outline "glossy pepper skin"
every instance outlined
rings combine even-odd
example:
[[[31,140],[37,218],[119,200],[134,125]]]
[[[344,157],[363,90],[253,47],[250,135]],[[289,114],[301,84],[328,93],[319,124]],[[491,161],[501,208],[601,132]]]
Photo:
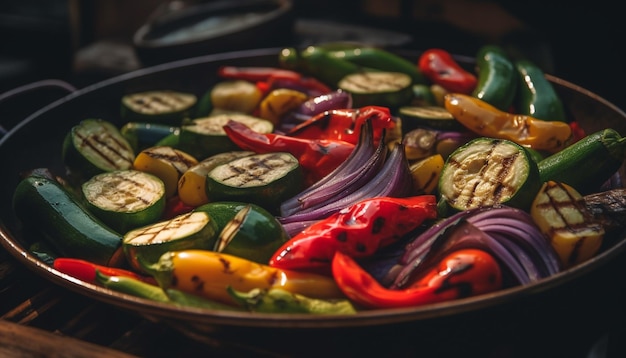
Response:
[[[537,150],[555,153],[566,147],[572,139],[572,129],[567,123],[559,121],[544,121],[530,116],[502,111],[486,102],[472,96],[455,93],[446,95],[444,101],[445,108],[464,126],[478,135],[487,137],[510,140],[524,146]]]
[[[98,271],[104,275],[111,276],[129,277],[150,284],[156,284],[156,281],[152,277],[141,275],[133,271],[115,267],[110,267],[93,263],[89,261],[75,258],[63,257],[57,257],[53,263],[53,268],[63,273],[86,282],[92,283],[96,283],[97,273]]]
[[[383,136],[384,130],[390,130],[396,126],[396,124],[391,115],[389,108],[376,106],[368,106],[354,109],[339,109],[323,112],[298,125],[285,134],[288,136],[305,139],[311,139],[338,140],[347,142],[357,145],[360,135],[360,130],[364,122],[369,120],[372,124],[374,139],[374,143],[377,144]]]
[[[302,139],[274,133],[262,134],[251,129],[244,124],[234,121],[229,121],[223,128],[230,139],[243,150],[249,150],[257,153],[288,152],[298,159],[299,163],[306,175],[306,186],[310,185],[327,175],[348,158],[355,147],[355,144],[340,140],[320,139]]]
[[[491,255],[484,251],[475,249],[463,249],[451,253],[443,259],[420,279],[409,287],[401,290],[388,289],[384,287],[367,272],[360,267],[353,258],[339,252],[335,254],[332,263],[333,277],[346,296],[356,304],[368,309],[411,307],[469,297],[495,291],[502,287],[502,273],[498,263]]]
[[[249,67],[227,66],[223,66],[218,69],[218,76],[222,78],[234,80],[236,79],[254,82],[266,93],[274,89],[281,88],[287,88],[301,91],[306,93],[310,96],[316,96],[332,92],[332,89],[315,78],[311,77],[303,76],[298,72],[287,69],[268,67]]]
[[[477,77],[472,73],[464,69],[453,57],[450,53],[445,50],[437,48],[433,48],[427,50],[422,53],[418,60],[418,67],[424,75],[432,82],[441,86],[450,92],[467,94],[471,94],[477,84]]]
[[[164,254],[156,264],[146,266],[146,269],[164,289],[175,289],[227,304],[237,305],[226,289],[229,286],[238,291],[247,291],[257,288],[265,289],[278,288],[310,297],[324,299],[345,298],[332,278],[320,275],[280,269],[235,256],[207,250],[182,250]]]
[[[333,256],[338,251],[355,258],[371,256],[379,249],[395,242],[409,232],[415,229],[425,221],[437,218],[436,199],[435,195],[423,195],[403,198],[381,197],[365,199],[313,224],[293,237],[279,248],[270,260],[269,265],[277,268],[313,272],[330,275]]]
[[[512,61],[508,57],[506,53],[501,47],[494,45],[486,45],[480,48],[476,56],[476,63],[478,74],[478,81],[474,90],[471,95],[482,100],[503,111],[509,110],[514,101],[518,86],[517,81],[517,72]]]
[[[559,96],[541,68],[533,62],[529,60],[519,60],[514,63],[518,76],[519,89],[518,91],[516,107],[519,113],[528,115],[538,119],[550,121],[566,121],[566,118],[564,106]]]

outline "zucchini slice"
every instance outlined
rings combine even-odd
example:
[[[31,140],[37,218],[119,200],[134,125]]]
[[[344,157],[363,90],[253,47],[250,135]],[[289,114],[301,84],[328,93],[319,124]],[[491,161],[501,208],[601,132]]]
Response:
[[[274,125],[270,121],[254,116],[242,113],[234,113],[221,113],[213,115],[207,117],[197,118],[182,126],[178,144],[178,148],[201,160],[210,156],[223,152],[239,150],[240,148],[229,139],[222,127],[231,120],[243,123],[255,131],[261,133],[271,133],[274,129]]]
[[[165,252],[189,249],[198,249],[211,250],[215,244],[218,232],[217,224],[206,212],[198,211],[193,211],[178,216],[169,220],[159,222],[131,230],[124,235],[122,242],[122,248],[127,260],[132,268],[144,272],[143,267],[155,263]]]
[[[164,182],[152,174],[131,169],[104,173],[94,176],[82,185],[82,192],[86,200],[88,209],[109,226],[119,232],[124,233],[131,229],[146,225],[158,220],[164,212],[166,202]]]
[[[375,105],[394,108],[409,104],[413,97],[412,80],[410,76],[406,74],[398,72],[384,72],[362,72],[350,74],[341,79],[338,84],[339,89],[351,93],[354,107],[360,107],[368,105]]]
[[[537,165],[525,148],[511,141],[499,139],[481,137],[470,141],[453,152],[447,159],[439,179],[438,188],[441,197],[452,208],[460,211],[480,207],[504,204],[526,210],[530,208],[531,203],[541,186]]]
[[[128,141],[134,149],[137,152],[149,147],[154,146],[160,141],[173,134],[176,135],[180,133],[180,128],[176,126],[172,126],[163,124],[143,122],[129,122],[120,128],[120,132]]]
[[[194,94],[169,90],[155,90],[135,93],[126,95],[122,97],[121,112],[121,117],[127,121],[133,121],[159,123],[177,126],[181,124],[182,120],[191,116],[192,110],[196,104],[197,98]]]
[[[210,201],[236,201],[254,203],[273,213],[277,213],[281,202],[295,195],[303,189],[304,179],[303,173],[298,161],[292,154],[285,152],[274,152],[248,156],[234,160],[216,167],[208,174],[206,183],[207,195]]]
[[[234,217],[227,223],[221,231],[216,241],[214,251],[230,254],[263,264],[268,264],[271,257],[289,238],[287,233],[281,224],[271,213],[259,206],[254,204],[247,204],[238,210]]]
[[[232,151],[230,152],[220,153],[209,157],[188,169],[180,178],[178,182],[178,194],[180,199],[184,204],[196,207],[208,203],[208,198],[206,194],[206,179],[209,172],[217,166],[228,162],[235,159],[254,154],[252,151]]]
[[[62,149],[62,158],[65,165],[73,174],[87,178],[100,173],[110,171],[128,169],[132,167],[135,156],[134,150],[128,141],[112,123],[101,119],[90,118],[82,121],[71,129],[65,137]]]
[[[136,157],[133,164],[133,169],[149,173],[154,175],[161,179],[165,185],[166,197],[169,198],[174,196],[177,192],[178,182],[183,174],[190,168],[199,163],[196,159],[187,153],[183,151],[167,146],[154,146],[146,149],[140,152]]]
[[[399,108],[398,113],[401,120],[403,133],[407,133],[414,129],[425,127],[440,130],[465,131],[467,129],[453,117],[454,116],[443,107],[437,106],[404,106]]]

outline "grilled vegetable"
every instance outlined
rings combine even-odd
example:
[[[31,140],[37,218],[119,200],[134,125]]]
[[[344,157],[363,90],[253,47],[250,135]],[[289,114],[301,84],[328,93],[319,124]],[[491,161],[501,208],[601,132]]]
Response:
[[[223,113],[212,115],[207,117],[197,118],[183,125],[182,125],[177,148],[186,152],[200,160],[216,154],[241,149],[230,140],[223,128],[226,123],[231,120],[242,123],[259,133],[271,133],[274,129],[274,125],[268,120],[258,117],[241,113]]]
[[[625,228],[626,222],[626,189],[618,188],[590,194],[584,196],[583,199],[586,210],[594,217],[596,221],[600,222],[607,233],[612,233]]]
[[[42,234],[46,241],[61,255],[67,257],[81,258],[95,263],[110,266],[121,266],[124,262],[124,256],[121,249],[122,236],[109,227],[85,208],[76,197],[57,181],[38,174],[33,174],[26,177],[19,182],[14,192],[13,199],[13,206],[15,214],[25,228]]]
[[[199,211],[182,214],[172,219],[159,222],[129,231],[123,236],[123,249],[127,259],[133,269],[141,271],[142,267],[139,262],[152,264],[157,261],[162,254],[168,251],[191,249],[212,249],[215,244],[218,232],[217,223],[205,212]]]
[[[120,132],[126,139],[135,151],[138,152],[148,147],[155,146],[158,142],[171,135],[177,136],[180,131],[180,127],[167,125],[164,124],[141,122],[129,122],[120,128]]]
[[[209,172],[217,166],[228,162],[235,159],[254,154],[254,152],[237,150],[213,155],[203,160],[197,164],[191,167],[183,173],[178,182],[178,195],[183,203],[195,207],[209,202],[206,192],[206,179]]]
[[[82,121],[71,129],[65,137],[62,147],[62,158],[63,162],[77,180],[81,181],[99,173],[116,170],[132,168],[135,153],[131,145],[115,126],[110,122],[100,119],[89,118]]]
[[[291,154],[284,152],[257,154],[240,158],[218,166],[207,175],[206,185],[208,201],[241,201],[254,203],[273,213],[277,213],[279,204],[286,199],[293,196],[303,189],[304,182],[302,170],[296,158]]]
[[[213,110],[217,109],[222,110],[250,114],[257,108],[263,97],[262,91],[252,82],[244,80],[228,80],[217,83],[210,91],[209,95]]]
[[[592,258],[600,250],[605,232],[601,224],[588,212],[581,195],[573,188],[567,184],[550,181],[544,183],[534,200],[530,212],[532,217],[541,230],[548,238],[552,246],[559,256],[564,268],[568,268]]]
[[[519,60],[514,63],[517,72],[519,88],[515,107],[519,113],[531,116],[538,119],[550,121],[566,121],[565,109],[561,100],[550,81],[545,76],[543,70],[530,60]]]
[[[418,67],[422,74],[432,82],[444,87],[448,91],[469,94],[474,90],[477,84],[477,79],[474,73],[468,71],[461,67],[459,63],[455,60],[451,54],[445,50],[437,48],[431,48],[423,52],[418,59]]]
[[[503,111],[508,111],[513,103],[517,88],[517,72],[512,61],[508,57],[503,49],[495,45],[486,45],[480,48],[476,56],[476,63],[478,74],[478,82],[471,95]]]
[[[384,72],[366,72],[350,74],[342,78],[338,83],[338,88],[351,94],[354,107],[360,107],[370,105],[380,106],[394,108],[410,103],[413,96],[412,81],[410,76],[399,72]]]
[[[523,147],[511,141],[489,138],[476,138],[454,151],[447,159],[441,174],[438,185],[438,189],[442,199],[452,208],[458,210],[465,210],[473,208],[503,204],[527,210],[541,185],[537,165]]]
[[[306,93],[296,90],[288,88],[278,88],[269,92],[261,101],[258,108],[258,116],[269,121],[274,125],[279,125],[283,117],[291,111],[297,108],[309,99],[308,95]]]
[[[438,106],[403,106],[398,109],[398,115],[401,120],[403,134],[418,128],[428,128],[440,130],[452,130],[456,131],[465,130],[464,126],[456,120],[454,116],[449,111],[442,107]]]
[[[445,99],[445,108],[462,124],[468,129],[477,134],[483,136],[510,140],[533,149],[554,153],[566,147],[572,139],[572,129],[567,123],[559,121],[545,121],[525,115],[515,114],[498,109],[487,102],[474,97],[461,94],[446,94]]]
[[[120,276],[129,277],[147,283],[154,285],[156,282],[152,277],[139,274],[137,272],[122,268],[99,265],[86,260],[64,257],[59,257],[55,259],[51,265],[57,270],[63,273],[86,282],[93,283],[97,283],[97,272],[109,276]]]
[[[320,314],[355,314],[356,310],[350,301],[346,299],[325,300],[308,297],[279,288],[262,289],[256,288],[246,292],[234,290],[232,286],[228,286],[227,291],[239,305],[252,312],[275,313],[297,313]]]
[[[441,154],[434,154],[411,164],[409,168],[413,179],[413,189],[414,195],[432,194],[436,189],[445,160]]]
[[[279,52],[279,60],[281,67],[302,72],[313,77],[334,88],[338,85],[339,81],[347,75],[357,73],[362,70],[361,66],[346,60],[333,56],[327,51],[321,48],[314,46],[310,46],[300,52],[294,48],[286,48]]]
[[[230,221],[226,223],[220,232],[215,244],[214,251],[237,256],[263,264],[267,264],[272,256],[283,244],[289,240],[289,237],[279,221],[269,212],[258,205],[252,204],[246,204],[239,209]]]
[[[169,299],[163,289],[157,285],[148,283],[128,276],[115,276],[106,274],[96,269],[95,281],[101,285],[114,291],[159,302],[168,303]]]
[[[134,121],[166,124],[176,126],[180,125],[184,119],[192,116],[192,111],[197,102],[197,98],[194,94],[168,90],[161,91],[148,91],[129,94],[122,97],[121,106],[121,117],[130,122]]]
[[[601,185],[609,179],[620,167],[626,157],[626,137],[622,137],[616,130],[608,128],[592,133],[572,144],[568,147],[541,160],[538,164],[541,182],[545,182],[551,180],[569,185],[583,195],[598,191]]]
[[[265,289],[272,288],[281,288],[290,292],[304,295],[313,298],[330,299],[345,298],[332,278],[315,274],[294,271],[282,270],[231,255],[205,250],[182,250],[169,252],[162,255],[158,262],[152,265],[148,265],[144,268],[156,279],[160,286],[166,289],[176,289],[228,304],[236,305],[236,301],[231,297],[227,290],[229,286],[236,290],[247,292],[255,288]]]
[[[194,157],[183,151],[167,146],[154,146],[146,149],[140,152],[133,161],[133,169],[152,174],[161,179],[165,186],[165,190],[166,198],[171,198],[177,193],[178,183],[182,175],[190,168],[199,163]]]
[[[96,175],[82,185],[82,192],[87,204],[87,208],[106,224],[118,232],[123,233],[131,229],[151,223],[158,220],[164,212],[166,202],[165,193],[165,187],[162,180],[151,174],[134,170],[120,170]]]

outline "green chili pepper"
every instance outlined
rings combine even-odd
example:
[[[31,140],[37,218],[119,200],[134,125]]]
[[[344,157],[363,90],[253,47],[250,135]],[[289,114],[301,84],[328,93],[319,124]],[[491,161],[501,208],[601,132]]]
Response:
[[[303,72],[316,78],[329,86],[336,87],[341,79],[347,75],[364,71],[362,67],[354,63],[330,55],[329,52],[317,47],[311,46],[299,52],[293,48],[284,49],[280,52],[279,61],[282,67]]]
[[[193,307],[209,309],[228,310],[235,310],[240,311],[244,309],[234,306],[229,305],[208,299],[176,289],[169,288],[165,290],[165,291],[170,301],[171,302],[176,305],[188,307]]]
[[[503,111],[507,111],[513,103],[514,98],[517,90],[517,73],[513,64],[502,48],[494,45],[484,45],[478,52],[476,59],[478,74],[478,83],[471,95],[482,100]]]
[[[552,85],[545,76],[544,72],[534,63],[528,60],[517,60],[515,66],[519,80],[519,91],[516,106],[518,113],[529,115],[535,118],[551,121],[565,121],[566,119],[563,103]]]
[[[147,283],[130,277],[120,276],[110,276],[103,274],[100,270],[96,270],[96,282],[112,290],[134,296],[148,299],[159,302],[168,302],[170,301],[166,293],[160,286]]]
[[[277,288],[265,289],[256,288],[247,292],[237,291],[232,286],[228,286],[227,291],[236,302],[249,311],[269,313],[298,313],[321,314],[355,314],[356,310],[350,301],[346,299],[340,299],[328,300],[312,298]]]

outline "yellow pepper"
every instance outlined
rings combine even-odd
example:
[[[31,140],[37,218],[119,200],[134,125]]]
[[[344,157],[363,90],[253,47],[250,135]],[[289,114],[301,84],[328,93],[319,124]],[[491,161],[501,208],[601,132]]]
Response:
[[[300,106],[302,104],[308,99],[308,95],[302,92],[293,89],[285,88],[277,88],[268,93],[259,104],[259,116],[270,121],[276,125],[284,115]]]
[[[166,194],[166,197],[172,197],[177,193],[180,177],[191,167],[198,164],[198,161],[192,156],[180,150],[167,146],[157,146],[145,149],[138,154],[135,159],[133,165],[134,169],[152,174],[158,177],[164,182]]]
[[[566,147],[572,138],[572,130],[567,123],[560,121],[544,121],[527,115],[517,114],[502,111],[486,102],[473,96],[456,93],[450,93],[445,96],[445,108],[462,124],[470,130],[482,136],[494,138],[511,140],[521,145],[537,150],[543,150],[551,153],[555,153]]]
[[[415,162],[410,165],[410,170],[413,180],[413,188],[416,195],[433,193],[437,186],[441,172],[443,168],[445,160],[441,154],[435,154]]]
[[[600,250],[605,232],[601,224],[595,221],[592,214],[588,212],[581,196],[574,188],[564,183],[558,183],[554,181],[549,181],[544,183],[534,200],[530,212],[533,219],[542,232],[546,235],[559,257],[564,268],[568,268],[592,258]]]
[[[207,250],[190,250],[173,251],[163,254],[157,263],[145,268],[164,289],[172,288],[235,306],[236,302],[226,289],[230,286],[235,290],[246,292],[256,288],[262,289],[281,288],[287,291],[314,298],[326,299],[339,298],[345,298],[332,277],[309,273],[279,269],[235,256]]]

